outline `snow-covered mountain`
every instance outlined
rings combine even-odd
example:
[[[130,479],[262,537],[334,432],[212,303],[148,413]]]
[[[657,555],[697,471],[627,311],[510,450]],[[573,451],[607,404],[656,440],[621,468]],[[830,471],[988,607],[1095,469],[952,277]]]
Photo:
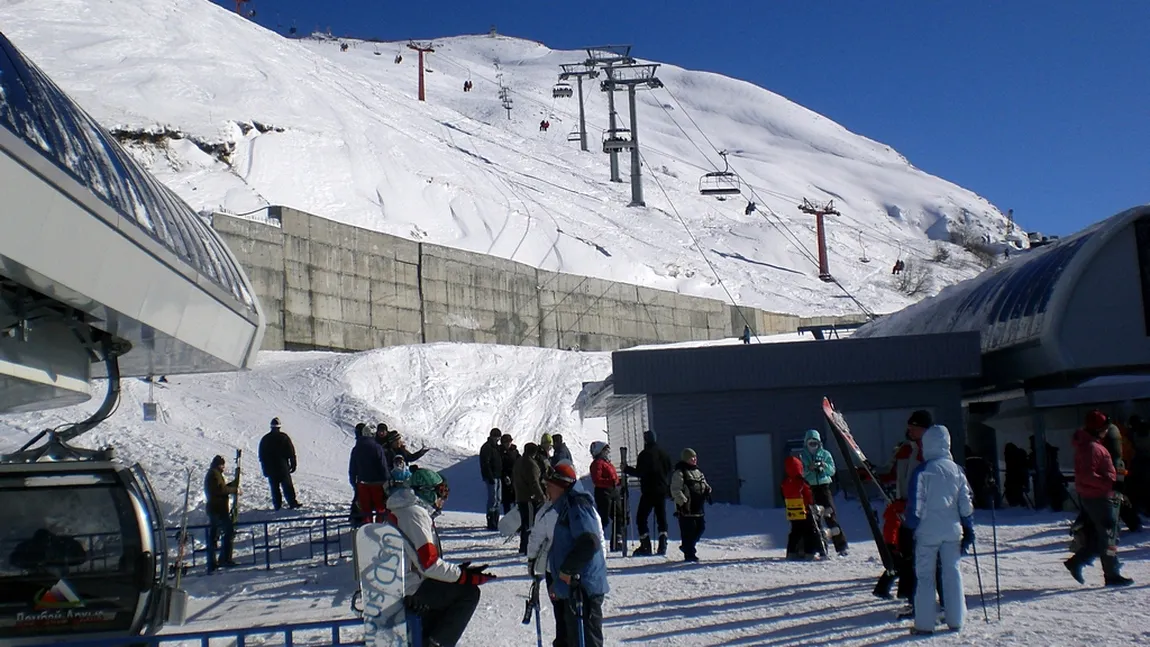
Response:
[[[379,44],[326,38],[287,39],[205,0],[61,0],[49,3],[11,1],[0,4],[0,29],[103,124],[120,132],[153,172],[196,208],[246,212],[271,203],[291,206],[328,218],[405,237],[501,256],[547,269],[617,280],[800,314],[847,313],[857,309],[838,287],[816,278],[814,219],[796,210],[803,198],[834,202],[843,215],[828,218],[830,269],[838,280],[873,311],[892,311],[916,299],[893,286],[889,268],[897,258],[934,258],[937,242],[959,227],[995,243],[1004,239],[1006,218],[982,197],[916,168],[896,152],[754,84],[665,64],[657,69],[665,89],[639,91],[638,128],[644,158],[645,208],[629,208],[628,158],[622,155],[623,183],[611,183],[600,140],[607,121],[606,97],[595,81],[586,85],[591,152],[583,153],[567,137],[577,123],[577,99],[554,99],[551,91],[561,63],[583,62],[586,52],[554,51],[539,43],[500,36],[464,36],[437,40],[428,60],[427,102],[416,100],[416,55],[400,43]],[[749,183],[743,197],[721,201],[699,195],[696,185],[702,173],[723,167],[717,149],[731,150],[731,165]],[[933,265],[933,291],[982,270],[969,255],[952,246],[950,259]],[[509,117],[498,98],[499,82],[508,87],[514,103]],[[626,95],[617,94],[621,124],[627,123]],[[758,212],[745,214],[748,198],[758,203]],[[537,128],[544,118],[552,125],[546,133]]]

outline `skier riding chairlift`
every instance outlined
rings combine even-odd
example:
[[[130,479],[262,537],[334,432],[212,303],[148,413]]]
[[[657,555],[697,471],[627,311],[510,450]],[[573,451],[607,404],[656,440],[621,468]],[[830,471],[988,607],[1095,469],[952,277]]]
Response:
[[[542,120],[540,123],[540,131],[545,132],[549,129],[550,123],[546,120]]]
[[[394,64],[398,64],[402,63],[403,58],[401,54],[397,54],[394,60]]]

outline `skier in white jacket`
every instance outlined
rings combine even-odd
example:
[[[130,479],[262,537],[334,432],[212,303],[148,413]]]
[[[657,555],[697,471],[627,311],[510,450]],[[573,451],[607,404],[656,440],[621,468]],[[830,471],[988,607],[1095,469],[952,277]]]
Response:
[[[915,613],[913,633],[933,633],[938,616],[934,582],[937,563],[941,562],[942,595],[945,605],[945,621],[950,630],[959,631],[964,623],[966,608],[959,559],[974,542],[972,497],[970,487],[962,469],[952,460],[950,452],[951,440],[946,426],[935,425],[926,430],[922,438],[922,453],[924,461],[911,474],[904,525],[914,531],[915,553],[915,569],[918,582],[915,593]]]
[[[421,617],[424,646],[453,646],[458,643],[468,624],[480,598],[479,586],[496,577],[484,571],[487,565],[471,566],[469,561],[457,565],[442,559],[440,539],[431,514],[441,510],[449,491],[443,477],[433,470],[421,469],[411,472],[404,467],[393,470],[388,500],[388,521],[398,529],[405,539],[408,566],[405,578],[405,594],[408,609]]]

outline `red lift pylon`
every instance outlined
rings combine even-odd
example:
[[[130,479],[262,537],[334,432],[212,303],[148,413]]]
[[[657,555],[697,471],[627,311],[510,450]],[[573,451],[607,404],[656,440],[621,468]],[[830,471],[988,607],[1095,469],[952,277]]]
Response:
[[[804,198],[803,203],[797,207],[802,212],[816,216],[816,223],[818,246],[819,279],[829,282],[834,280],[829,271],[827,255],[824,218],[827,215],[842,215],[833,207],[833,200],[824,205],[816,205]]]
[[[424,57],[425,53],[431,53],[435,51],[431,43],[424,43],[408,42],[407,47],[418,52],[418,101],[425,101],[425,76]]]

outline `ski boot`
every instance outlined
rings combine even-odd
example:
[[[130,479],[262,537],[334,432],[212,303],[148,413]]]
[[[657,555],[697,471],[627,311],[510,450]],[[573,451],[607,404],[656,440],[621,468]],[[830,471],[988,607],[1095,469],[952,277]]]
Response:
[[[884,571],[872,592],[875,597],[886,599],[892,599],[891,589],[893,585],[895,578],[894,574],[889,571]]]
[[[659,536],[658,540],[657,555],[666,555],[667,549],[667,535],[665,532],[661,532]]]
[[[487,514],[487,526],[486,526],[488,530],[498,530],[498,526],[499,514],[497,510],[493,511],[488,509]]]
[[[1105,586],[1128,586],[1133,584],[1135,582],[1130,578],[1128,578],[1119,574],[1105,576]]]
[[[653,554],[650,538],[649,536],[640,536],[640,546],[632,552],[632,556],[649,556]]]

